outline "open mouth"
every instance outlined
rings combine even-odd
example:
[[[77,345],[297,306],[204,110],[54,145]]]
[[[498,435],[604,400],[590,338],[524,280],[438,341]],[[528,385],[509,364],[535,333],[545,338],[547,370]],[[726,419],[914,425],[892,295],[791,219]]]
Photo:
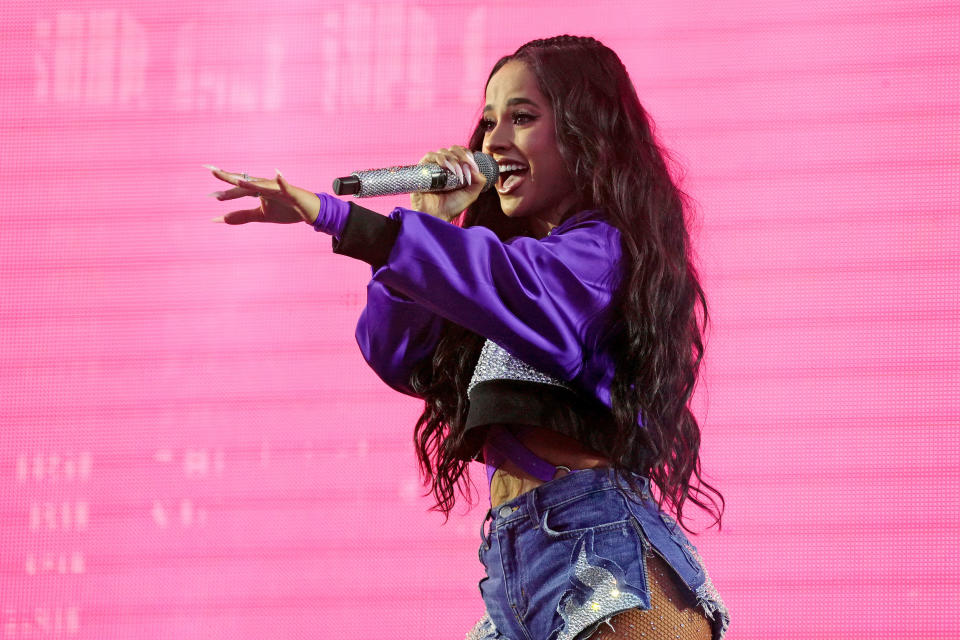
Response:
[[[516,163],[505,163],[499,165],[499,178],[497,186],[497,191],[502,194],[508,194],[517,188],[523,181],[529,170],[527,166]]]

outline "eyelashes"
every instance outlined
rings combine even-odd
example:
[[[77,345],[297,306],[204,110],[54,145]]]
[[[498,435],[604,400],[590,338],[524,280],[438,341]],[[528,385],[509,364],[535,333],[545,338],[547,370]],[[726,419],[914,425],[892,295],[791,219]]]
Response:
[[[539,116],[525,112],[516,112],[511,115],[511,121],[516,126],[522,126],[531,123],[536,120]],[[482,131],[487,132],[491,131],[496,125],[496,121],[489,118],[482,118],[479,123],[479,127]]]

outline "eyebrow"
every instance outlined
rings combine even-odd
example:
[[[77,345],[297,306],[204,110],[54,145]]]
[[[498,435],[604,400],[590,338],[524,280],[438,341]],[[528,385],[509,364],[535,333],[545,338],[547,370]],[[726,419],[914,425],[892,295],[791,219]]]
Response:
[[[506,106],[509,107],[514,106],[520,104],[527,104],[536,107],[540,107],[537,103],[530,99],[522,97],[515,97],[517,98],[512,98],[507,101]],[[484,107],[483,111],[485,112],[494,108],[493,105],[488,104]]]

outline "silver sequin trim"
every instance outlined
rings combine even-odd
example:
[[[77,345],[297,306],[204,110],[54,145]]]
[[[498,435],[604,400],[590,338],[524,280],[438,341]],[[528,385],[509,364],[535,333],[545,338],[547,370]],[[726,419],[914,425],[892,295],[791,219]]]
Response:
[[[503,637],[496,630],[488,614],[485,612],[483,617],[477,623],[474,628],[469,631],[465,636],[465,640],[496,640]]]
[[[587,560],[585,547],[581,547],[574,569],[577,579],[585,585],[592,588],[592,593],[582,603],[576,604],[573,598],[566,600],[560,613],[565,625],[556,640],[573,640],[585,630],[595,626],[617,613],[630,609],[643,606],[641,599],[632,593],[621,590],[616,577],[611,572],[604,568],[590,565]]]
[[[477,384],[491,380],[503,380],[526,381],[552,385],[572,390],[570,386],[562,381],[541,372],[520,360],[492,341],[487,339],[482,349],[472,377],[468,387],[468,396]]]
[[[712,621],[714,640],[722,640],[729,626],[730,620],[729,612],[707,571],[701,556],[695,547],[689,542],[684,544],[703,569],[705,574],[705,581],[696,591],[697,600],[707,616]]]

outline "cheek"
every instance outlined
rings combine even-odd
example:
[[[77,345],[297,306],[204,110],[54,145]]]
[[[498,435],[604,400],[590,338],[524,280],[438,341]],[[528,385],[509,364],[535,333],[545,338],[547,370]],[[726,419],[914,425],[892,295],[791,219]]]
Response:
[[[548,135],[541,136],[539,140],[531,140],[531,143],[536,142],[536,155],[538,162],[542,181],[553,183],[558,182],[564,182],[563,178],[566,172],[564,168],[564,165],[551,130]]]
[[[551,190],[563,189],[569,183],[562,159],[558,156],[550,155],[542,158],[541,170],[538,182],[543,186],[547,187]]]

